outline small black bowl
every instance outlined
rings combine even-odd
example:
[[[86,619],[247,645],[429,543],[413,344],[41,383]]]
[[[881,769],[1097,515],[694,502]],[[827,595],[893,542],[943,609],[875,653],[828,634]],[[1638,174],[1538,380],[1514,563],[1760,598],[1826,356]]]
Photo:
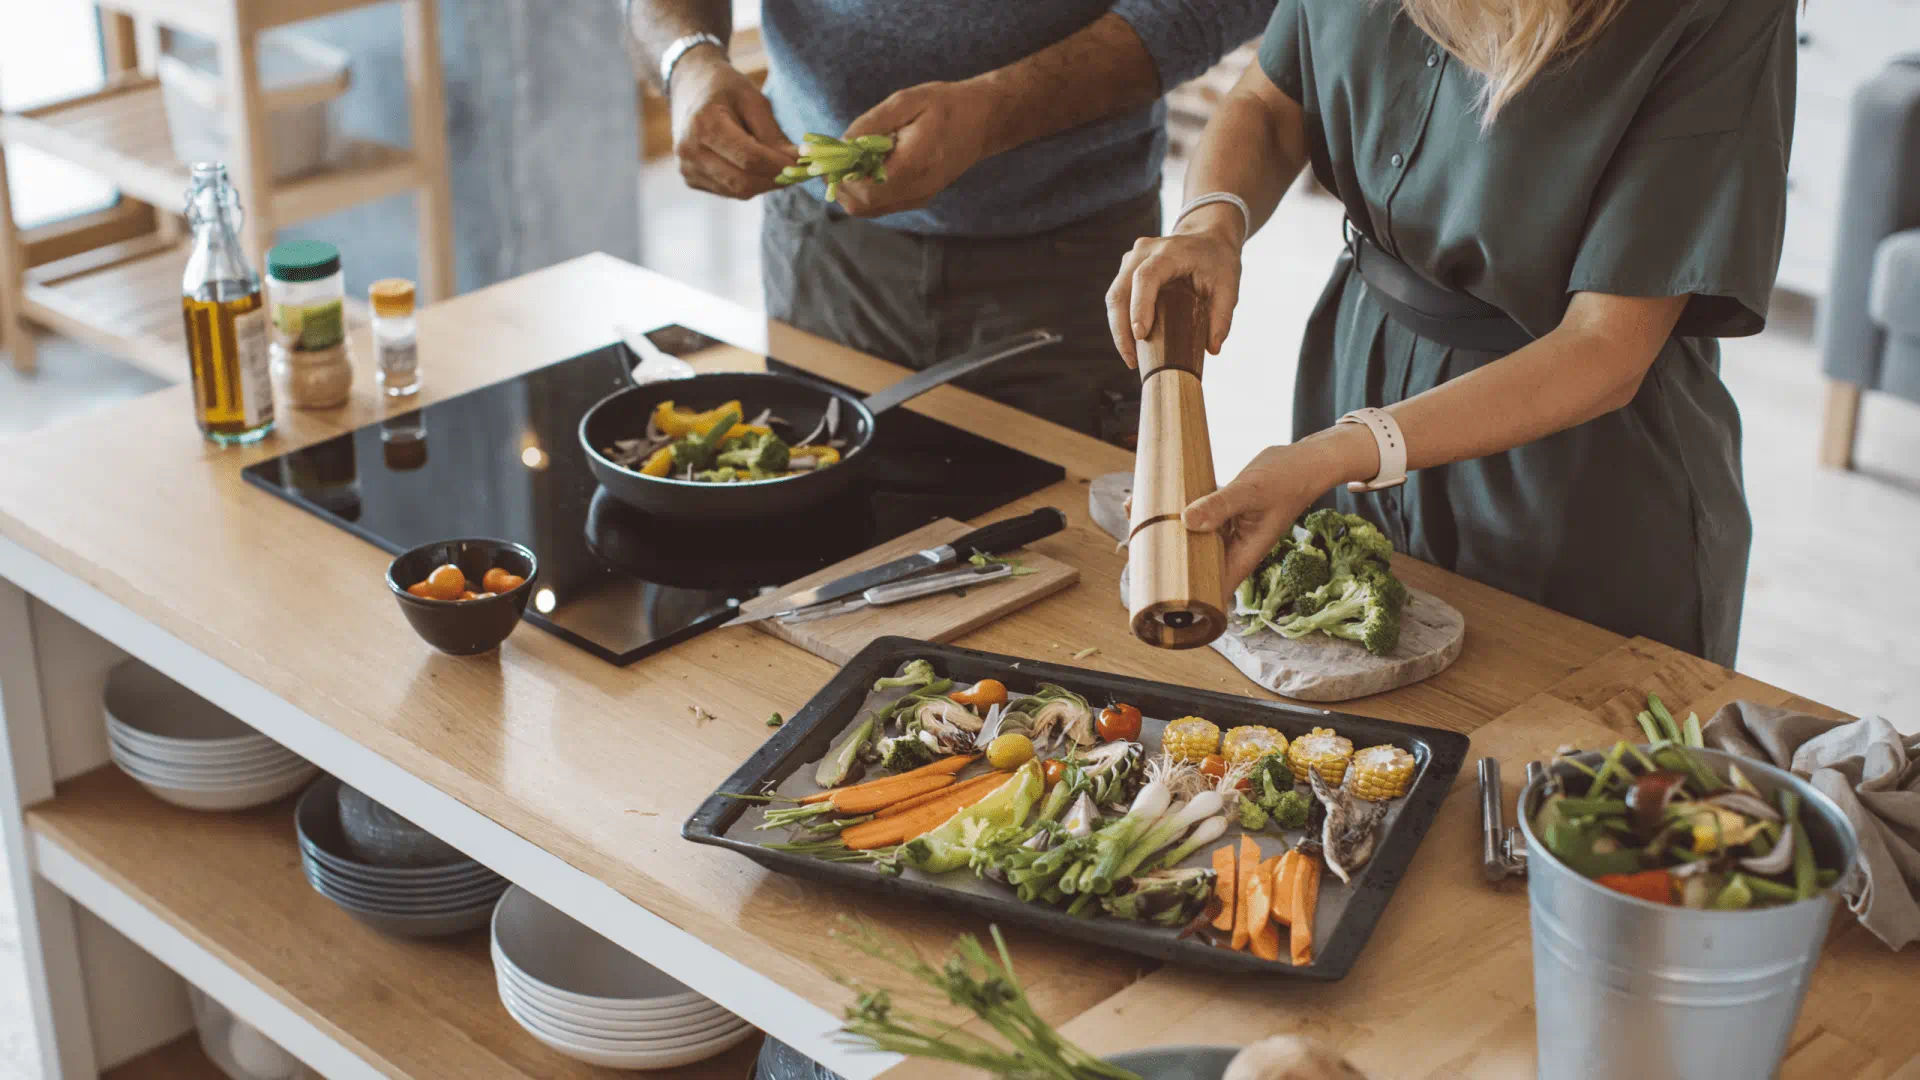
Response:
[[[475,538],[440,541],[417,547],[395,558],[388,568],[387,582],[412,628],[431,646],[450,655],[476,655],[496,648],[509,636],[522,617],[532,594],[538,564],[532,552],[523,545],[496,539]],[[446,563],[457,565],[472,586],[480,583],[487,569],[502,568],[525,579],[519,587],[491,597],[461,601],[445,601],[420,598],[407,592],[407,587],[425,580],[434,569]]]

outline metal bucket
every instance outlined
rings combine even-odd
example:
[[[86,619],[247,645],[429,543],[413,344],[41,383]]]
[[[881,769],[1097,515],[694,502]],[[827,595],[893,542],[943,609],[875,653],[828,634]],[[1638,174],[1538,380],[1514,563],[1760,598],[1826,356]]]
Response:
[[[1527,845],[1540,1080],[1669,1080],[1749,1080],[1776,1075],[1833,915],[1837,886],[1802,902],[1758,910],[1706,911],[1650,903],[1600,886],[1555,860],[1530,824],[1545,781],[1535,781],[1522,790],[1518,806]],[[1734,761],[1772,803],[1781,788],[1793,789],[1801,799],[1801,818],[1822,867],[1839,867],[1843,881],[1857,858],[1857,836],[1839,807],[1809,785],[1778,768],[1711,750],[1693,750],[1722,776]],[[1595,768],[1604,755],[1589,752],[1577,758]]]

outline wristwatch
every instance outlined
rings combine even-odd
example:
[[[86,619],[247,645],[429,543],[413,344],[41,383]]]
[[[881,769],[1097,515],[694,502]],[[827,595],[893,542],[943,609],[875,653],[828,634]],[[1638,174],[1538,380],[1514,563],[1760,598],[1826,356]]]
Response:
[[[1356,493],[1383,490],[1404,484],[1407,479],[1406,470],[1407,456],[1405,440],[1396,421],[1384,410],[1376,408],[1364,408],[1347,413],[1338,420],[1337,424],[1357,424],[1365,426],[1372,434],[1378,448],[1380,467],[1375,477],[1368,481],[1348,482],[1348,490]]]
[[[727,50],[727,44],[714,34],[702,32],[684,36],[673,41],[662,54],[660,65],[661,88],[663,92],[670,91],[672,73],[679,62],[687,52],[700,45],[711,45],[721,50],[724,56]]]

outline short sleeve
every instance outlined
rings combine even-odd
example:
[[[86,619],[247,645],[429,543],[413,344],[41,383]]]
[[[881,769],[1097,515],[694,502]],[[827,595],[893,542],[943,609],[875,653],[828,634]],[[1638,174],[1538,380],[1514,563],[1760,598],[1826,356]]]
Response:
[[[1738,337],[1758,333],[1764,326],[1782,244],[1795,84],[1795,31],[1792,0],[1727,0],[1712,18],[1682,37],[1615,150],[1597,186],[1567,290],[1631,296],[1692,296],[1675,331],[1680,336]]]
[[[1273,84],[1295,102],[1305,104],[1302,97],[1307,58],[1304,53],[1308,43],[1301,0],[1279,0],[1262,37],[1258,53],[1261,68]]]
[[[1115,0],[1110,11],[1127,22],[1141,39],[1154,63],[1164,92],[1203,74],[1231,51],[1257,35],[1274,0]]]

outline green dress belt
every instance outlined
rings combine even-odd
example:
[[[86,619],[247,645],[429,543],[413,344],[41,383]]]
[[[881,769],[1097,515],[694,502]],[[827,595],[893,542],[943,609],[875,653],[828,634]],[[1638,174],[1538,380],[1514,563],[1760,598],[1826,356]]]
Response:
[[[1347,219],[1343,227],[1355,268],[1387,314],[1416,335],[1449,348],[1504,354],[1528,345],[1535,339],[1517,321],[1499,308],[1465,292],[1453,290],[1429,280],[1383,250]]]

